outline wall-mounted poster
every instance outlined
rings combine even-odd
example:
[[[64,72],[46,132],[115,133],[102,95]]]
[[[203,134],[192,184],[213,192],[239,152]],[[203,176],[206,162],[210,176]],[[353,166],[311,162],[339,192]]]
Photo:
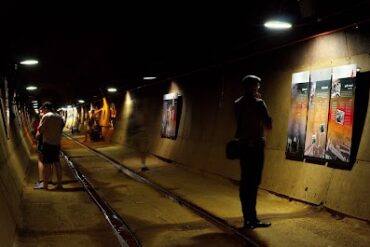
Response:
[[[330,106],[328,127],[327,142],[325,156],[326,159],[336,161],[347,163],[350,161],[352,137],[354,106],[356,67],[355,63],[350,65],[347,65],[335,67],[333,69]]]
[[[178,113],[178,94],[176,93],[171,93],[169,94],[165,94],[163,98],[163,104],[162,121],[161,136],[167,138],[176,139],[177,135],[177,131],[178,123],[177,125]]]
[[[3,82],[0,88],[0,109],[2,116],[5,132],[8,139],[9,139],[9,132],[10,118],[9,99],[9,95],[8,82],[6,78],[5,78],[1,81]]]
[[[294,73],[292,76],[291,99],[291,104],[289,120],[288,127],[288,134],[286,150],[286,156],[292,158],[303,159],[305,140],[306,126],[307,114],[308,92],[309,77],[310,75],[309,70],[304,72]]]
[[[330,93],[331,84],[332,68],[312,71],[310,76],[309,99],[308,111],[307,126],[305,146],[304,156],[309,157],[323,159],[325,158],[326,136],[327,132],[328,118],[329,107]]]

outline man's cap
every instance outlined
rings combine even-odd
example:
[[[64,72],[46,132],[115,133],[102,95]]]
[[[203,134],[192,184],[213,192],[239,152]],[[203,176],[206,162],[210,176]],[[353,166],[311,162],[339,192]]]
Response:
[[[259,83],[261,82],[261,78],[255,75],[247,75],[242,78],[242,83],[245,85],[253,84],[255,83]]]
[[[49,101],[44,102],[41,106],[40,109],[44,109],[53,110],[53,104]]]

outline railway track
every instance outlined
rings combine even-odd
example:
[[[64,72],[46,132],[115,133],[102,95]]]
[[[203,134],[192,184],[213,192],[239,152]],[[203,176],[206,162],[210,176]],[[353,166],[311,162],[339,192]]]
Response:
[[[104,154],[98,150],[84,144],[69,136],[65,135],[68,140],[68,147],[63,150],[63,157],[77,179],[85,189],[111,226],[115,235],[121,246],[259,246],[254,240],[239,232],[237,228],[221,218],[214,215],[205,209],[154,182],[115,159]]]

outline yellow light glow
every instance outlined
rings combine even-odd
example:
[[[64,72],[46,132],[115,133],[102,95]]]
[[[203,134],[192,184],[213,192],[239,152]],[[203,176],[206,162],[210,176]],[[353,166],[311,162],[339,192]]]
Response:
[[[179,94],[180,92],[180,88],[177,82],[175,81],[171,81],[170,87],[169,89],[169,93],[177,93]]]
[[[125,105],[128,106],[132,105],[132,100],[131,95],[129,91],[127,91],[126,94],[125,101]]]

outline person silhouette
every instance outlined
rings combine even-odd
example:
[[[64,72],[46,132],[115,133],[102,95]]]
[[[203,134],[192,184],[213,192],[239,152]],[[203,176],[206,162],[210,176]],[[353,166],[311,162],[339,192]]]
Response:
[[[241,171],[240,188],[240,197],[243,215],[244,224],[241,230],[252,229],[258,227],[269,227],[272,223],[260,221],[257,217],[256,206],[257,192],[261,179],[264,162],[264,149],[265,145],[264,128],[272,129],[272,120],[268,112],[265,102],[261,99],[261,95],[258,91],[261,79],[257,76],[253,75],[247,75],[242,80],[245,91],[244,95],[236,100],[234,104],[237,127],[235,138],[239,139],[242,151],[241,150],[240,167]]]

